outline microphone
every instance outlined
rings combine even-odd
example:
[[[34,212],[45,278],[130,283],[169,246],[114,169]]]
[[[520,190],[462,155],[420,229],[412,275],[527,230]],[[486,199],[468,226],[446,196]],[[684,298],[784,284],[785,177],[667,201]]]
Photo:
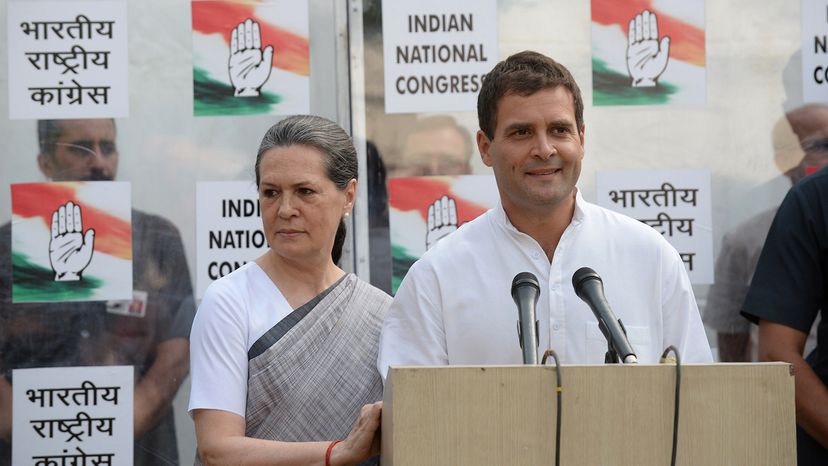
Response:
[[[637,358],[627,338],[623,325],[611,309],[605,297],[601,278],[592,268],[582,267],[573,274],[572,281],[576,295],[588,305],[597,319],[599,328],[609,343],[610,354],[615,353],[615,362],[632,363],[638,363]]]
[[[537,349],[539,345],[538,334],[538,322],[536,318],[536,305],[538,300],[540,289],[536,276],[529,272],[521,272],[514,277],[511,288],[511,294],[518,308],[519,319],[517,323],[519,341],[523,354],[523,364],[538,365]]]

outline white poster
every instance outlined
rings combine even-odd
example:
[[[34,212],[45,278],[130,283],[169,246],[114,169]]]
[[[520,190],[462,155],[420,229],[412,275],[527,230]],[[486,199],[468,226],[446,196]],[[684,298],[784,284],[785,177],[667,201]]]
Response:
[[[828,102],[828,0],[801,0],[801,8],[802,60],[803,102]]]
[[[385,74],[385,113],[474,111],[482,79],[498,61],[497,20],[497,0],[421,0],[414,2],[406,0],[384,0],[382,6],[383,41]]]
[[[192,26],[193,108],[195,116],[249,115],[264,114],[281,115],[310,113],[310,41],[308,0],[266,0],[250,1],[228,0],[191,0]]]
[[[103,366],[98,367],[72,367],[19,369],[13,370],[12,464],[21,466],[60,465],[133,465],[133,366]]]
[[[130,183],[113,181],[88,181],[84,182],[56,182],[12,184],[12,298],[14,303],[35,302],[126,300],[133,298],[133,269],[131,191]]]
[[[209,285],[217,279],[232,272],[247,262],[255,259],[265,253],[269,247],[263,230],[257,190],[254,183],[247,181],[231,181],[227,182],[197,182],[197,274],[197,298],[201,298]]]
[[[128,116],[127,1],[104,0],[66,1],[13,0],[8,3],[8,54],[9,118],[16,119],[97,118]]]
[[[662,234],[680,254],[692,284],[711,284],[713,280],[712,231],[710,172],[705,170],[668,171],[643,171],[610,171],[598,172],[596,181],[598,205],[634,218],[652,227]]]

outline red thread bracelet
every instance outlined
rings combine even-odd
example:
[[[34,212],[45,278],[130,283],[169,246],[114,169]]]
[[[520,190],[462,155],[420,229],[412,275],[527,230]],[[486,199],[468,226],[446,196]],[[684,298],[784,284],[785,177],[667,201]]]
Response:
[[[328,446],[326,450],[325,457],[325,466],[331,466],[330,460],[332,451],[334,446],[342,441],[340,440],[333,440]]]

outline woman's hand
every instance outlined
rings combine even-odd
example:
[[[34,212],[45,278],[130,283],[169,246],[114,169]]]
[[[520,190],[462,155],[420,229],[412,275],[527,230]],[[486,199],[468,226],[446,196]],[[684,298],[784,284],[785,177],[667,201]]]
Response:
[[[380,429],[382,402],[363,405],[359,416],[347,438],[334,446],[331,452],[331,458],[330,465],[335,466],[346,466],[355,465],[371,457],[380,454]]]

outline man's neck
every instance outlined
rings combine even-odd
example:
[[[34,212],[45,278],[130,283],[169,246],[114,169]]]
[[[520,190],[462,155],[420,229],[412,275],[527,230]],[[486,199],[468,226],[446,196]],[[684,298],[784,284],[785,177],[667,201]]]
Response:
[[[503,206],[510,223],[519,231],[528,235],[537,241],[544,251],[551,262],[558,244],[564,232],[571,222],[574,215],[575,205],[575,190],[572,195],[562,202],[550,208],[532,210]]]

